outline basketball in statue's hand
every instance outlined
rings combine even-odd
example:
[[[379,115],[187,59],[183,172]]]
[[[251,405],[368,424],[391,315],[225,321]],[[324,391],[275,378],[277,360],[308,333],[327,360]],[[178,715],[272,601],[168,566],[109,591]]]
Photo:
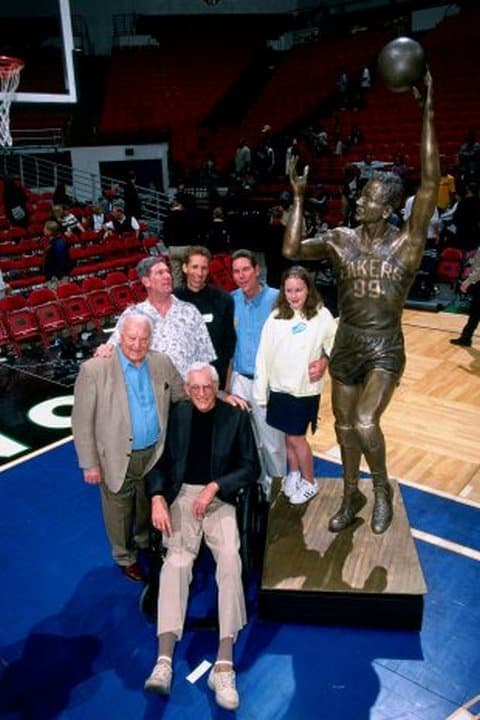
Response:
[[[407,37],[399,37],[387,44],[381,51],[378,58],[377,65],[378,72],[383,81],[388,89],[395,92],[404,92],[410,89],[419,79],[423,77],[426,71],[426,63],[424,51],[421,45],[416,41]]]

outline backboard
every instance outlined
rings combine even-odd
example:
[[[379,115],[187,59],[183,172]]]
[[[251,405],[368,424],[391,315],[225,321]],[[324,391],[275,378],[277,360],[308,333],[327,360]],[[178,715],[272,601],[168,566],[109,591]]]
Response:
[[[33,103],[76,103],[77,95],[74,67],[74,48],[71,17],[69,0],[0,0],[0,55],[14,56],[24,60],[25,66],[21,74],[19,87],[13,98],[13,102]]]

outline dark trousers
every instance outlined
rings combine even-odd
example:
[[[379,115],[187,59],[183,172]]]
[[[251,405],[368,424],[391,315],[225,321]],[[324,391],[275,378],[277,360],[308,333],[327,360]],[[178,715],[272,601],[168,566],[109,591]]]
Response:
[[[475,331],[480,321],[480,282],[476,282],[471,288],[471,303],[469,313],[468,320],[462,331],[461,336],[462,339],[470,342]]]

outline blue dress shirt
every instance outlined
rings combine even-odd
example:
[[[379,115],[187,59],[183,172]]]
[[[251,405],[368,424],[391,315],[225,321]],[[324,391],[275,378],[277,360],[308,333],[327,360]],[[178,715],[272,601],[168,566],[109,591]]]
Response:
[[[129,361],[122,352],[120,347],[116,347],[124,377],[130,414],[133,440],[132,445],[132,450],[140,450],[155,444],[160,434],[160,428],[154,392],[147,362],[145,359],[138,367]]]
[[[234,322],[237,338],[233,361],[233,369],[240,374],[253,377],[255,370],[255,359],[260,340],[261,331],[266,320],[271,313],[279,291],[266,285],[264,285],[258,294],[251,299],[247,299],[244,293],[241,289],[236,290],[231,293],[234,300]]]

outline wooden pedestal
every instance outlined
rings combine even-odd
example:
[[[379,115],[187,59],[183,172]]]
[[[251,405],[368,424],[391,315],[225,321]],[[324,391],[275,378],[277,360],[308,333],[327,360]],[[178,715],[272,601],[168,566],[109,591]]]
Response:
[[[331,533],[328,529],[328,520],[339,508],[342,496],[343,482],[336,478],[320,478],[320,493],[306,505],[292,506],[281,492],[279,483],[274,483],[269,515],[259,607],[260,617],[282,621],[420,630],[422,621],[423,597],[427,590],[398,486],[394,481],[394,519],[389,529],[382,535],[374,535],[369,527],[374,497],[370,479],[361,480],[359,486],[369,500],[353,524],[341,533]]]

